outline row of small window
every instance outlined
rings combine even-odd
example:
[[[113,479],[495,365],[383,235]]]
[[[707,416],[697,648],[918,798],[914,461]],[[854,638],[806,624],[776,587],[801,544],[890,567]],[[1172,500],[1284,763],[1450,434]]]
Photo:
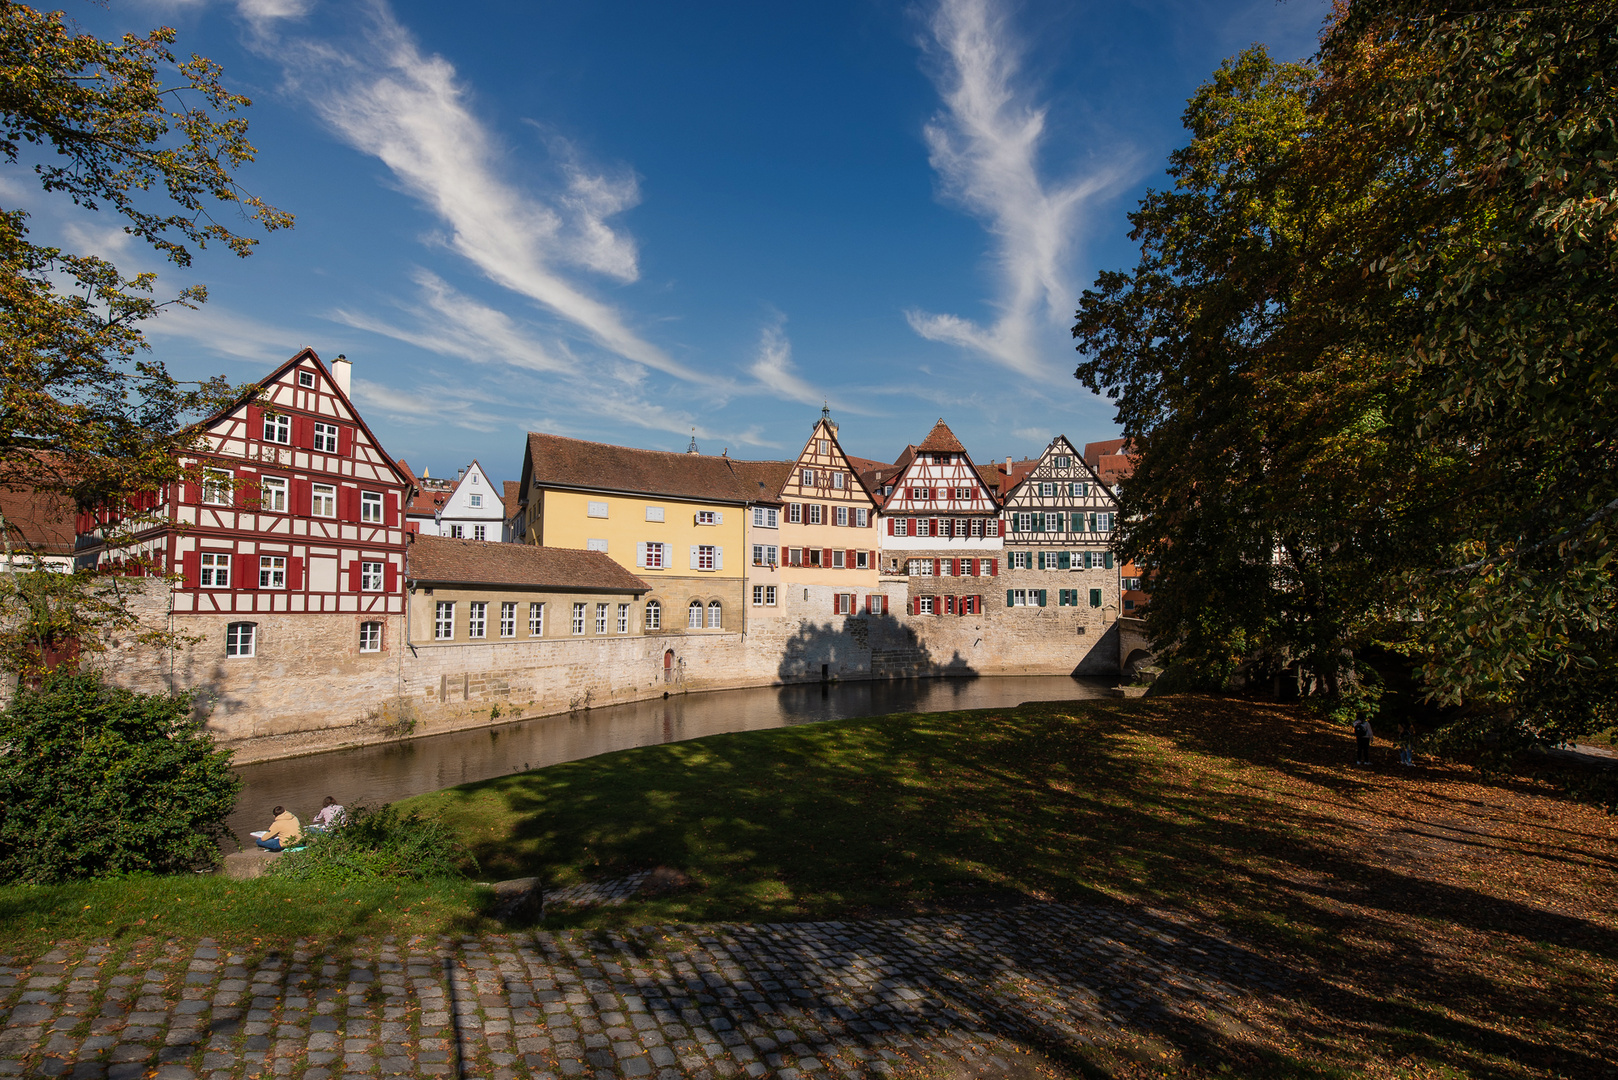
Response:
[[[970,487],[909,487],[907,494],[911,501],[969,501],[975,497],[977,489]]]
[[[593,628],[596,635],[630,633],[630,603],[615,604],[597,603],[593,605]],[[690,629],[722,629],[723,611],[720,601],[692,600],[688,606],[686,627]],[[435,607],[434,640],[456,640],[456,601],[437,601]],[[488,601],[467,602],[467,638],[475,640],[488,638]],[[498,629],[499,638],[513,639],[517,636],[518,602],[500,602]],[[571,635],[584,636],[591,621],[590,604],[575,601],[571,606],[569,627]],[[543,637],[545,632],[546,603],[531,601],[528,605],[528,632],[530,637]],[[644,613],[646,630],[662,630],[662,603],[652,599],[646,603]],[[774,603],[772,586],[770,603]]]
[[[287,445],[292,444],[293,420],[289,414],[264,414],[262,422],[262,441]],[[339,454],[339,425],[321,422],[313,422],[310,431],[311,448],[317,452]]]
[[[991,518],[914,518],[895,517],[889,519],[889,535],[925,537],[929,536],[975,538],[1000,536],[999,520]]]
[[[1062,481],[1033,483],[1029,485],[1030,493],[1045,498],[1054,498],[1060,496],[1075,498],[1085,498],[1094,493],[1099,493],[1104,490],[1101,484],[1094,485],[1083,482],[1072,482]]]
[[[487,526],[479,524],[471,527],[472,532],[471,539],[484,542],[487,538]],[[451,524],[449,528],[449,538],[466,538],[465,527],[457,524]],[[479,496],[473,496],[475,500]]]
[[[998,560],[983,558],[918,558],[906,560],[906,573],[910,576],[950,576],[969,577],[998,575]]]
[[[1047,607],[1048,590],[1040,589],[1013,589],[1007,591],[1007,607]],[[1059,589],[1058,594],[1058,606],[1069,607],[1081,607],[1081,589]],[[1103,589],[1089,589],[1088,594],[1088,606],[1092,608],[1101,608],[1103,601]]]
[[[256,656],[257,624],[250,622],[234,622],[227,625],[225,653],[227,658],[249,658]],[[364,653],[380,653],[383,647],[383,623],[379,621],[364,621],[359,625],[359,652]]]
[[[791,547],[784,549],[785,565],[792,567],[867,569],[877,566],[875,553],[867,550],[854,550]],[[774,567],[781,565],[780,558],[784,550],[772,545],[752,545],[753,566]]]
[[[808,488],[820,487],[841,490],[852,486],[847,475],[843,471],[827,470],[817,470],[803,467],[800,471],[800,486]]]
[[[1009,516],[1012,532],[1111,532],[1114,526],[1115,514],[1107,512],[1096,513],[1076,512],[1017,512]]]
[[[983,613],[983,599],[982,595],[948,596],[912,596],[909,613],[913,615],[970,615]]]
[[[208,505],[235,506],[235,492],[232,486],[233,471],[224,469],[204,468],[201,489],[201,503]],[[282,477],[262,476],[257,482],[259,493],[257,509],[264,512],[289,513],[289,482]],[[309,516],[335,518],[339,515],[338,488],[335,484],[311,483],[309,487],[310,497]],[[379,492],[360,491],[358,495],[358,518],[362,523],[384,523],[384,496]]]
[[[229,553],[201,552],[199,559],[198,586],[202,588],[219,589],[237,587],[231,572],[233,556]],[[258,557],[258,588],[272,590],[289,588],[288,557],[262,555]],[[359,565],[358,582],[359,592],[383,592],[385,587],[386,563],[379,561],[361,561]],[[250,578],[239,587],[252,587]],[[302,583],[293,583],[294,588]]]
[[[722,511],[703,510],[694,512],[693,524],[705,526],[715,526],[724,524]],[[608,519],[610,515],[610,506],[608,501],[588,500],[586,509],[588,518]],[[644,512],[645,520],[649,522],[666,522],[666,512],[664,507],[656,506],[647,506]],[[760,511],[755,508],[755,519]]]
[[[1035,552],[1013,550],[1007,552],[1008,569],[1070,570],[1111,569],[1114,565],[1112,552],[1108,551],[1094,551],[1072,552],[1065,551]]]
[[[672,567],[672,545],[660,542],[637,542],[637,567],[647,569],[667,569]],[[723,548],[717,545],[689,545],[689,569],[703,571],[723,570]],[[587,540],[587,549],[604,553],[608,551],[607,540]]]
[[[815,525],[828,524],[845,527],[867,528],[870,524],[870,513],[869,508],[840,506],[828,507],[815,503],[787,503],[787,521],[791,524],[804,524]]]

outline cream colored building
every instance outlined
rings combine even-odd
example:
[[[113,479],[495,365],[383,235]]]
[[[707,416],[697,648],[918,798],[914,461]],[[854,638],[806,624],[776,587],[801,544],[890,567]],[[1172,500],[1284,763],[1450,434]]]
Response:
[[[865,607],[867,597],[875,593],[878,579],[878,505],[838,440],[838,428],[825,410],[780,488],[781,514],[782,575],[787,585],[830,587],[833,593],[834,614],[850,614]]]

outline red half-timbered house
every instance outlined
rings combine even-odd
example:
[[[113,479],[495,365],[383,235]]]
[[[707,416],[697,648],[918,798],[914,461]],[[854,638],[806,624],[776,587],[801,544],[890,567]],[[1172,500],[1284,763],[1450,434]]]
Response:
[[[204,450],[183,463],[200,468],[195,477],[134,501],[155,523],[139,530],[118,549],[101,548],[97,555],[116,559],[131,551],[180,575],[171,606],[176,615],[219,615],[231,626],[223,638],[225,657],[258,656],[261,644],[253,616],[261,614],[328,614],[352,619],[355,652],[382,652],[393,645],[385,626],[403,612],[402,587],[405,553],[402,511],[411,491],[410,477],[388,456],[349,400],[344,357],[329,369],[312,350],[305,349],[264,378],[258,391],[202,423]],[[101,534],[104,527],[93,515],[81,518],[81,533]]]

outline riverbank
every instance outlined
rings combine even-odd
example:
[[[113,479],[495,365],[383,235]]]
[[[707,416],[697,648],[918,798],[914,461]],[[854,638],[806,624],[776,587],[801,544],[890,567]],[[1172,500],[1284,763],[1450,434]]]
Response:
[[[1352,768],[1352,739],[1301,710],[1218,698],[1089,701],[834,722],[647,747],[453,789],[412,801],[453,821],[488,880],[539,871],[553,887],[617,881],[659,865],[681,872],[674,891],[549,912],[543,949],[484,920],[484,894],[469,886],[295,889],[273,881],[233,883],[176,878],[0,892],[0,935],[22,959],[104,937],[121,950],[157,936],[186,951],[206,936],[248,955],[373,956],[384,940],[471,934],[486,953],[594,949],[625,968],[681,963],[658,951],[692,925],[815,922],[846,938],[880,939],[888,920],[924,921],[929,949],[985,931],[982,921],[1027,904],[1047,913],[1097,911],[1121,919],[1171,917],[1193,931],[1156,931],[1194,958],[1192,937],[1227,941],[1251,1000],[1189,1033],[1166,1017],[1141,1013],[1127,1025],[1136,1037],[1164,1039],[1165,1061],[1195,1074],[1229,1064],[1239,1075],[1599,1075],[1618,1025],[1608,1005],[1618,970],[1618,820],[1516,778],[1485,782],[1461,766],[1433,762],[1402,770],[1384,743],[1373,769]],[[1087,931],[1053,945],[1075,972],[1108,963]],[[1193,980],[1141,997],[1177,1007],[1196,997]],[[1025,957],[1014,971],[1032,987],[1056,969]],[[695,942],[737,937],[734,929],[689,930]],[[829,948],[806,930],[805,957]]]

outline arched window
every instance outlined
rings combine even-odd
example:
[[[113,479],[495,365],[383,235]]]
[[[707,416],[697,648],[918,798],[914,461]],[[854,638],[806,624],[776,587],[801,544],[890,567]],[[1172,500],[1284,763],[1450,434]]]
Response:
[[[651,630],[661,629],[661,604],[656,600],[651,600],[646,603],[645,612],[645,630]]]
[[[722,611],[720,602],[716,600],[709,602],[708,609],[708,627],[717,629],[722,627]]]
[[[251,622],[234,622],[227,625],[226,654],[227,658],[252,657],[256,655],[256,624]]]
[[[703,603],[699,600],[692,600],[688,609],[688,628],[699,629],[703,627]]]

